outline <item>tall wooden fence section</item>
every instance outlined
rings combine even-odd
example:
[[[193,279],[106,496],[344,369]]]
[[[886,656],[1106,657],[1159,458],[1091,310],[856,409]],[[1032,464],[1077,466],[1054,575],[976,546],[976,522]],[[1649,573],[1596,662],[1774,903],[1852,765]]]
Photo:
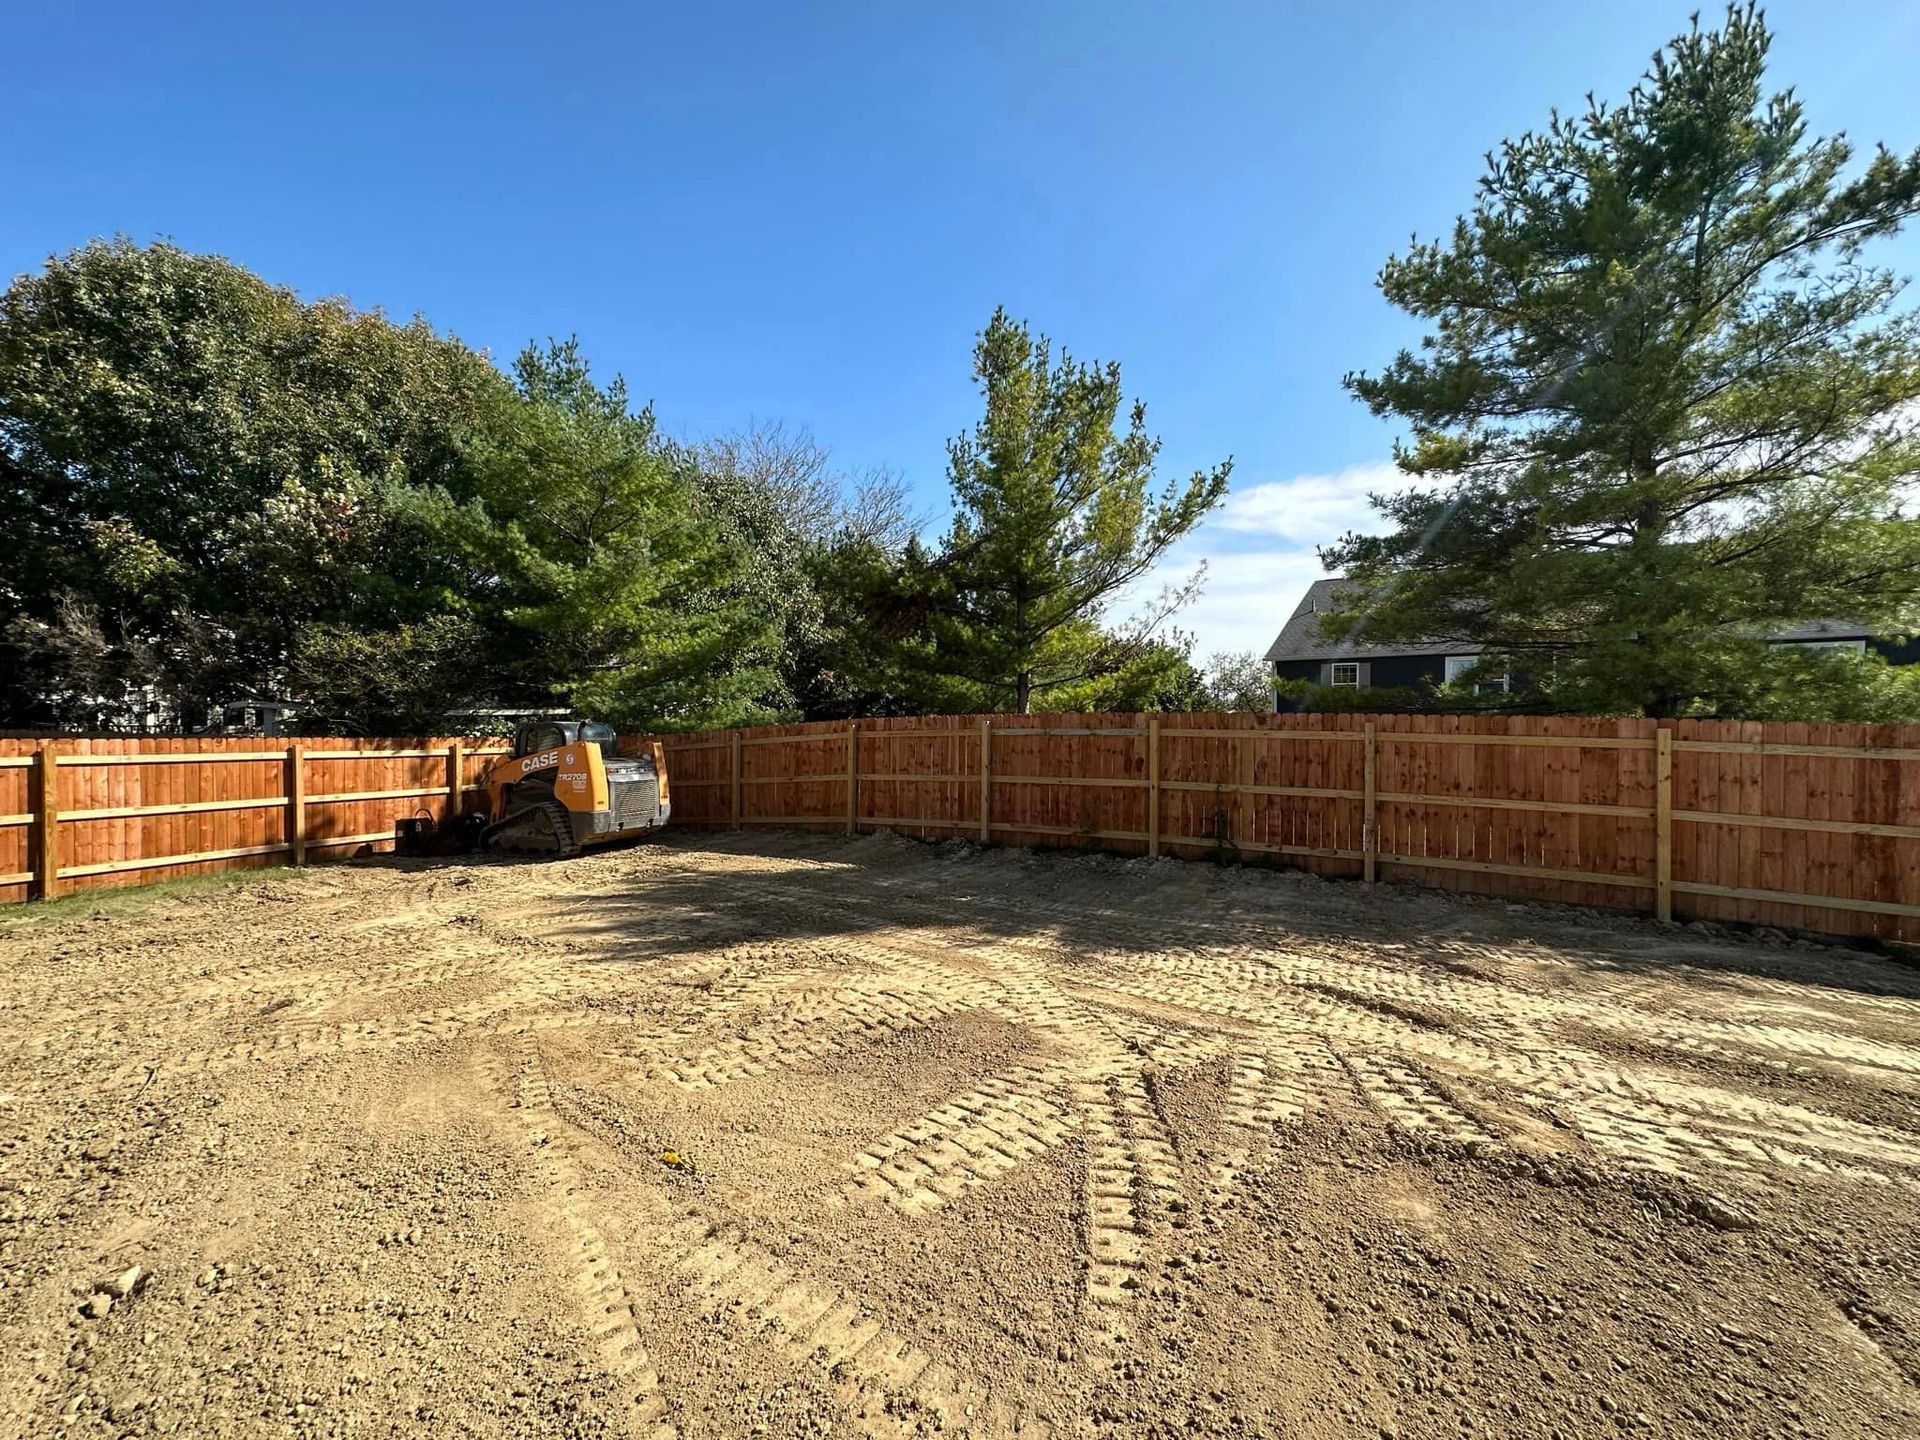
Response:
[[[283,862],[299,863],[390,846],[396,819],[424,810],[439,818],[458,806],[492,756],[506,752],[501,742],[451,739],[263,741],[259,739],[0,740],[0,902],[103,886],[146,883],[214,870]]]
[[[1317,871],[1529,899],[1643,909],[1664,917],[1708,918],[1920,943],[1920,727],[1525,717],[1195,715],[964,716],[823,723],[666,737],[676,825],[877,829],[997,843],[1084,846],[1138,853],[1259,859]]]
[[[666,736],[676,826],[790,825],[1173,855],[1267,860],[1317,871],[1497,894],[1920,942],[1920,727],[1411,716],[1193,715],[928,716]],[[360,741],[0,739],[0,901],[386,847],[401,815],[454,809],[502,744],[443,738]]]

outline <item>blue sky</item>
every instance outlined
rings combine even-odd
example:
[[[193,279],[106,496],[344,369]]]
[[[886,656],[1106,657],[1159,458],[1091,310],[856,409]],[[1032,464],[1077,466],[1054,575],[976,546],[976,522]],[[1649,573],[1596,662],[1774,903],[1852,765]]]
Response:
[[[695,435],[772,417],[809,427],[845,467],[893,466],[935,515],[944,507],[944,441],[977,413],[967,366],[972,335],[1001,302],[1082,356],[1119,359],[1176,472],[1234,456],[1236,488],[1226,510],[1182,547],[1166,574],[1209,560],[1209,591],[1187,619],[1203,650],[1264,646],[1317,568],[1311,547],[1366,519],[1364,491],[1384,482],[1391,433],[1339,389],[1343,371],[1379,365],[1418,335],[1371,288],[1380,261],[1414,232],[1432,235],[1468,205],[1486,148],[1594,92],[1618,98],[1687,17],[1688,5],[1133,3],[709,5],[133,5],[12,0],[0,12],[0,271],[11,276],[91,237],[120,233],[222,253],[298,291],[426,317],[504,359],[532,337],[578,332],[599,368],[623,371],[671,432]],[[1891,0],[1774,3],[1774,81],[1800,89],[1815,128],[1908,149],[1920,143],[1920,7]],[[1920,270],[1920,242],[1906,235],[1882,254],[1905,273]]]

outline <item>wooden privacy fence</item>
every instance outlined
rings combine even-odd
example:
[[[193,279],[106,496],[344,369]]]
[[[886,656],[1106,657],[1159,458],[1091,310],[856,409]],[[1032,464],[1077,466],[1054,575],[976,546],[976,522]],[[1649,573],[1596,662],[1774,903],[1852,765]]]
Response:
[[[965,837],[985,842],[1090,846],[1139,853],[1260,858],[1368,880],[1383,878],[1527,899],[1648,909],[1660,917],[1688,916],[1920,942],[1920,726],[1421,716],[1169,714],[929,717],[802,725],[665,737],[677,825],[801,825]]]
[[[450,738],[346,741],[306,740],[271,746],[260,739],[0,740],[0,901],[53,896],[73,889],[151,881],[284,859],[297,863],[354,848],[391,844],[395,820],[424,808],[439,817],[457,809],[490,758],[507,752],[500,742]]]
[[[1487,893],[1920,942],[1920,727],[1518,717],[1178,715],[931,716],[666,736],[676,826],[797,825],[1180,855],[1267,859],[1324,873],[1401,880]],[[0,901],[388,845],[395,820],[419,809],[448,814],[503,744],[449,738],[348,741],[140,740],[0,741]]]

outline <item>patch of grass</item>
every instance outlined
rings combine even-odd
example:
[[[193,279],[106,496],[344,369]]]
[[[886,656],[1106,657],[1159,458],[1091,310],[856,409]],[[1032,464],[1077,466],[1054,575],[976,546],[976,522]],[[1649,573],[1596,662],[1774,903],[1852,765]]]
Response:
[[[289,866],[264,866],[220,871],[137,886],[104,887],[67,893],[49,901],[32,901],[0,906],[0,935],[12,935],[39,928],[67,924],[78,920],[111,919],[136,914],[169,900],[187,898],[213,891],[222,891],[272,878],[286,878]]]

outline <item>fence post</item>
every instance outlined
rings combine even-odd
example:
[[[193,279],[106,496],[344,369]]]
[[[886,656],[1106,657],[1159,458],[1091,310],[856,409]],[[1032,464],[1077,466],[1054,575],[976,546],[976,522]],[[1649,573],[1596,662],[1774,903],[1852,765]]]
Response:
[[[1256,809],[1260,797],[1251,794],[1256,768],[1253,731],[1235,727],[1231,732],[1230,755],[1234,770],[1237,795],[1236,815],[1239,823],[1238,842],[1245,844],[1257,843],[1258,826]]]
[[[855,832],[857,815],[858,779],[858,747],[859,729],[857,721],[850,721],[847,734],[846,813],[846,834],[851,835]]]
[[[284,783],[287,805],[285,821],[287,842],[290,847],[292,864],[298,867],[306,864],[306,810],[304,776],[305,748],[303,742],[296,741],[287,747]]]
[[[58,754],[50,745],[42,745],[36,752],[36,805],[37,817],[35,870],[38,876],[38,899],[47,900],[55,898],[58,892],[58,833],[59,817]]]
[[[1160,772],[1161,765],[1160,744],[1160,717],[1156,714],[1148,718],[1148,827],[1149,855],[1156,857],[1160,854],[1160,815],[1161,795]]]
[[[448,745],[447,770],[447,783],[448,793],[446,823],[451,824],[462,812],[463,782],[463,743],[456,738]]]
[[[980,799],[979,840],[982,845],[989,843],[990,835],[991,747],[991,719],[983,719],[980,723]]]
[[[737,830],[742,826],[742,734],[737,728],[732,735],[730,817],[731,828]]]
[[[1371,885],[1376,879],[1377,832],[1376,759],[1377,740],[1375,722],[1367,721],[1364,726],[1363,877],[1365,883]]]
[[[1656,731],[1656,753],[1655,900],[1656,918],[1663,923],[1672,920],[1671,855],[1672,773],[1672,730],[1663,725]]]

